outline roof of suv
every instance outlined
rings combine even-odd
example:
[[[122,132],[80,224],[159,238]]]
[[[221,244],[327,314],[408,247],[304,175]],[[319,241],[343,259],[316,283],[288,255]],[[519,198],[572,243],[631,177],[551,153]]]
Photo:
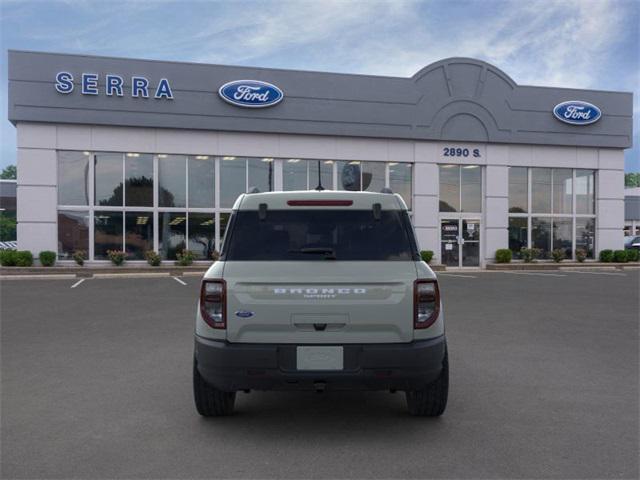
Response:
[[[276,209],[310,208],[341,209],[371,209],[374,204],[379,203],[382,210],[407,210],[406,204],[398,194],[353,191],[315,190],[272,192],[242,194],[236,201],[233,210],[258,210],[260,204],[266,204],[267,208]]]

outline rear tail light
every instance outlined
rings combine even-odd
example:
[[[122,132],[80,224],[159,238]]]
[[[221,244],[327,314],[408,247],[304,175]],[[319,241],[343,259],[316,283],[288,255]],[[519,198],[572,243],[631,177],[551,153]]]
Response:
[[[200,300],[200,309],[202,317],[207,324],[213,328],[218,329],[226,329],[226,283],[222,280],[208,280],[206,279],[202,281]]]
[[[414,329],[422,329],[430,327],[438,317],[440,305],[440,296],[437,280],[417,280],[414,285]]]

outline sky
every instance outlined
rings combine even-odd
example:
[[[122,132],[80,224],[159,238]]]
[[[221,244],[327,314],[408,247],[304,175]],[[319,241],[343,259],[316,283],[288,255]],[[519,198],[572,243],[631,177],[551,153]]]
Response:
[[[625,152],[625,170],[640,171],[640,0],[448,0],[418,1],[400,0],[194,1],[184,0],[179,2],[144,0],[127,2],[86,0],[0,0],[0,168],[16,162],[15,129],[7,119],[7,49],[15,49],[252,66],[408,77],[432,62],[454,56],[478,58],[494,64],[521,85],[585,88],[634,92],[634,147]]]

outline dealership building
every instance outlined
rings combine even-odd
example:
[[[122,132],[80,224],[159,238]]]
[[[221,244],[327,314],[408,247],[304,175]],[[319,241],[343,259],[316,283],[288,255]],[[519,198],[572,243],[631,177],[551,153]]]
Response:
[[[146,250],[156,250],[168,261],[186,247],[205,260],[219,247],[236,197],[254,188],[265,191],[314,189],[320,182],[327,189],[380,191],[386,187],[401,195],[409,208],[421,248],[435,252],[435,262],[454,267],[481,267],[493,261],[497,249],[511,248],[517,258],[521,247],[538,247],[547,258],[553,249],[563,249],[571,259],[579,247],[593,257],[602,249],[622,249],[624,224],[624,152],[632,143],[632,93],[518,85],[509,75],[491,64],[468,58],[448,58],[424,67],[409,78],[244,67],[18,51],[9,51],[9,120],[17,127],[17,240],[19,249],[58,251],[60,260],[69,259],[75,250],[85,250],[90,261],[106,261],[108,249],[126,250],[129,260],[143,260]]]

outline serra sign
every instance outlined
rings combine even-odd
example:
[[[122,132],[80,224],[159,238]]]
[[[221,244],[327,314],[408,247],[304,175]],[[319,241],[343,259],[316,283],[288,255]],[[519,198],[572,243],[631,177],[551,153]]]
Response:
[[[165,78],[161,78],[153,91],[147,78],[142,76],[131,76],[130,91],[131,97],[149,98],[151,90],[155,99],[173,99],[173,94],[169,81]],[[113,74],[106,74],[104,78],[104,94],[108,96],[116,96],[120,97],[124,96],[124,81],[123,77]],[[80,79],[80,90],[83,95],[100,95],[99,75],[94,73],[82,73]],[[59,93],[66,94],[70,94],[75,90],[74,77],[70,72],[63,71],[56,74],[55,88]]]

